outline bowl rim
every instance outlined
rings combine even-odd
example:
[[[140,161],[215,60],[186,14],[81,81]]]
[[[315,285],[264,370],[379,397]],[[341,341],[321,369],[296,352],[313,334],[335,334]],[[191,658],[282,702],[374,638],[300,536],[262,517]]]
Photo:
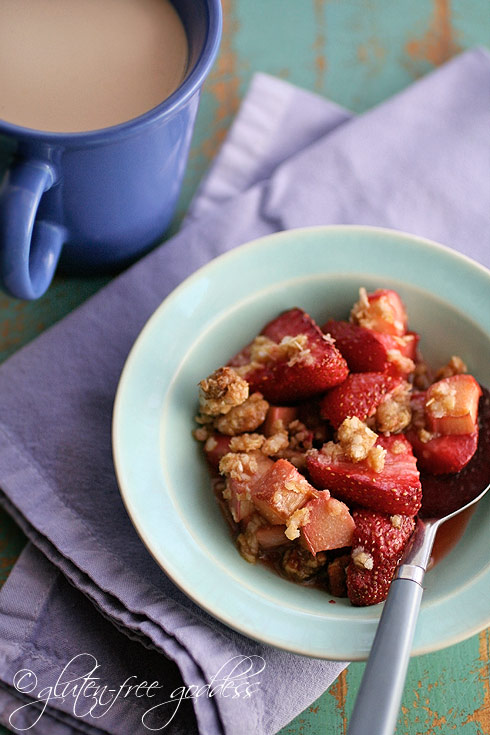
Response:
[[[192,590],[163,566],[162,561],[152,548],[151,541],[145,537],[144,529],[140,527],[122,472],[119,451],[119,440],[120,418],[126,385],[133,363],[138,358],[138,347],[151,330],[161,311],[180,298],[182,292],[219,263],[232,260],[238,255],[262,246],[269,241],[287,239],[294,235],[310,234],[345,233],[357,234],[370,233],[409,243],[417,243],[474,269],[490,282],[490,270],[471,258],[445,245],[430,239],[389,228],[366,225],[316,225],[313,226],[293,228],[259,237],[237,246],[213,258],[188,276],[167,295],[147,320],[134,342],[123,367],[115,396],[112,423],[112,446],[115,472],[122,500],[131,521],[144,545],[158,565],[177,587],[197,605],[218,620],[234,630],[254,640],[300,655],[318,658],[320,654],[295,646],[285,646],[246,628],[216,611],[198,596],[193,595]],[[483,626],[479,624],[451,637],[441,644],[436,642],[413,650],[410,656],[416,656],[437,651],[465,640],[478,633],[490,624],[490,613],[488,619]],[[356,655],[350,652],[345,655],[329,654],[322,658],[342,661],[348,658],[353,661],[366,661],[369,652]],[[478,321],[478,326],[485,332],[490,340],[490,323],[488,330]],[[381,612],[382,602],[378,607]]]

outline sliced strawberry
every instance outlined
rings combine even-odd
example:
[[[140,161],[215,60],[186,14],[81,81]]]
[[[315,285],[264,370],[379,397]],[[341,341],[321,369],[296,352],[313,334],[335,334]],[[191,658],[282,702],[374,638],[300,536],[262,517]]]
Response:
[[[372,372],[350,374],[342,384],[328,391],[320,403],[321,416],[329,421],[337,429],[346,417],[356,417],[363,421],[375,414],[377,408],[386,396],[402,383],[403,378],[386,373]]]
[[[405,434],[412,445],[414,454],[417,458],[417,463],[420,470],[432,474],[446,474],[459,472],[467,465],[475,453],[478,445],[478,429],[470,434],[459,435],[455,434],[444,436],[435,436],[426,441],[421,441],[425,434],[412,426]]]
[[[482,392],[478,383],[471,375],[459,374],[445,378],[434,383],[427,389],[425,404],[425,416],[429,431],[444,435],[463,435],[473,433],[477,428],[478,404]]]
[[[338,321],[331,319],[321,328],[326,334],[330,334],[335,341],[337,347],[347,362],[350,370],[354,372],[384,371],[387,366],[387,349],[379,335],[371,330],[346,321]]]
[[[332,494],[348,504],[354,503],[378,511],[393,514],[415,515],[421,506],[421,485],[415,457],[410,444],[403,435],[392,435],[388,437],[379,437],[375,444],[387,450],[383,469],[377,473],[369,464],[368,459],[355,463],[342,456],[328,456],[317,450],[312,450],[307,457],[307,467],[313,485],[320,489],[329,489]]]
[[[355,527],[352,544],[352,560],[347,569],[347,589],[349,598],[354,605],[361,606],[377,604],[386,598],[393,575],[415,526],[414,518],[399,514],[391,516],[370,510],[360,509],[353,512]]]
[[[221,458],[230,451],[229,447],[230,445],[231,437],[223,435],[217,432],[216,432],[209,436],[204,445],[204,452],[209,463],[213,469],[218,470]]]
[[[355,372],[381,372],[394,368],[393,357],[398,350],[401,355],[414,361],[416,357],[419,337],[416,333],[410,332],[400,337],[380,333],[364,327],[344,321],[329,320],[322,328],[324,332],[330,334],[335,340],[336,346],[346,360],[350,371]],[[400,374],[406,374],[410,371],[397,369]]]
[[[302,310],[295,308],[284,313],[264,327],[260,335],[283,347],[285,342],[297,338],[301,346],[295,351],[262,348],[257,350],[252,342],[230,361],[230,366],[241,366],[241,375],[250,383],[250,392],[260,391],[268,401],[277,404],[295,402],[323,392],[329,388],[342,382],[348,374],[347,364],[330,339],[326,338],[311,317]]]
[[[301,543],[313,554],[323,551],[351,546],[354,527],[354,521],[347,506],[339,500],[329,497],[329,493],[321,492],[318,497],[309,501],[304,507],[307,512],[306,521],[301,527]]]
[[[286,406],[270,406],[263,427],[263,433],[268,437],[280,430],[287,430],[289,424],[297,418],[297,411],[296,407]]]
[[[390,289],[379,289],[367,295],[364,289],[360,289],[360,300],[354,305],[350,317],[357,323],[378,332],[395,336],[401,336],[405,334],[407,327],[407,313],[398,293]]]
[[[291,463],[283,459],[278,459],[265,474],[257,485],[252,488],[251,495],[252,502],[259,513],[272,525],[280,525],[285,523],[293,513],[318,493],[298,471]]]
[[[389,562],[385,564],[381,564],[371,571],[358,568],[351,562],[347,568],[347,594],[352,605],[357,606],[367,606],[377,604],[386,599],[396,566],[396,562]]]

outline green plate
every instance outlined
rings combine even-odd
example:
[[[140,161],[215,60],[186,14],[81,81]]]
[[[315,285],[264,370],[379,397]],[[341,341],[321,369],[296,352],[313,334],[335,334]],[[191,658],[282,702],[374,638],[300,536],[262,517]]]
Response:
[[[355,608],[340,598],[331,605],[328,593],[284,581],[263,565],[250,565],[239,556],[215,501],[200,447],[191,436],[197,404],[197,383],[251,340],[265,323],[285,309],[299,305],[321,323],[329,317],[345,318],[361,287],[391,287],[399,291],[408,309],[410,328],[421,333],[421,350],[433,365],[444,364],[453,353],[461,356],[477,379],[490,386],[490,273],[479,265],[435,243],[390,230],[353,226],[336,226],[291,230],[254,241],[212,261],[183,282],[161,305],[147,323],[133,347],[122,374],[115,403],[113,437],[115,466],[123,500],[140,537],[163,570],[191,599],[221,621],[247,636],[293,652],[330,659],[366,659],[382,607]],[[490,562],[488,548],[490,501],[488,496],[476,511],[461,541],[426,577],[426,587],[414,642],[415,655],[440,649],[472,635],[490,624]]]

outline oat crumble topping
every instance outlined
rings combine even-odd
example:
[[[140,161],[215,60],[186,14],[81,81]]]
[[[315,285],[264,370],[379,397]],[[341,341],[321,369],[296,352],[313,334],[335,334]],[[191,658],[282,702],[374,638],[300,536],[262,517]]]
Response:
[[[231,437],[230,443],[230,452],[247,452],[260,449],[264,443],[265,438],[262,434],[252,433],[246,433]]]
[[[384,469],[385,461],[387,450],[380,446],[373,446],[369,452],[366,459],[368,464],[374,472],[379,473]]]
[[[421,442],[426,443],[428,443],[434,436],[434,434],[433,434],[424,428],[421,428],[418,432],[418,436]]]
[[[288,520],[285,534],[288,539],[293,540],[300,536],[300,528],[308,523],[310,514],[309,508],[305,507],[295,511]]]
[[[374,561],[372,555],[366,552],[363,547],[356,547],[352,552],[352,559],[355,566],[362,569],[372,570],[374,565]]]
[[[205,426],[201,426],[199,427],[193,431],[193,435],[196,440],[198,441],[202,441],[206,442],[208,440],[209,434],[208,430]]]
[[[415,369],[415,364],[411,358],[402,355],[400,351],[396,349],[387,350],[387,360],[397,367],[401,372],[406,373],[412,373]]]
[[[344,420],[338,429],[337,434],[341,447],[346,456],[354,462],[357,462],[366,459],[370,451],[373,447],[378,437],[376,433],[370,429],[358,417],[352,417]]]
[[[406,450],[406,446],[403,441],[399,440],[393,442],[391,446],[390,450],[392,454],[397,455],[405,452]]]
[[[401,528],[402,524],[402,516],[398,514],[394,514],[390,518],[391,523],[394,528]]]
[[[207,378],[200,381],[199,386],[200,390],[199,393],[200,413],[209,416],[217,416],[228,413],[232,408],[240,405],[248,398],[249,392],[249,386],[246,380],[239,376],[233,368],[229,367],[221,367],[215,371]]]
[[[222,457],[219,464],[219,469],[220,473],[240,481],[247,480],[257,471],[258,467],[256,458],[252,455],[245,453],[237,453],[229,452]]]
[[[451,377],[460,374],[467,373],[467,367],[463,360],[458,356],[452,356],[449,361],[446,365],[442,367],[436,372],[435,379],[437,381],[441,379]]]
[[[226,414],[219,417],[216,421],[216,428],[223,434],[234,436],[246,432],[251,432],[258,428],[264,421],[269,407],[268,402],[263,399],[262,394],[257,392],[248,397],[244,402],[231,408]]]
[[[278,455],[281,451],[289,446],[289,442],[288,433],[285,431],[279,431],[266,439],[263,443],[261,450],[266,456],[271,456]]]
[[[456,390],[454,386],[448,383],[442,382],[439,384],[434,384],[433,388],[431,388],[431,398],[425,402],[425,407],[434,418],[440,418],[450,414],[452,410],[454,410],[456,403]]]
[[[399,433],[410,424],[412,414],[410,404],[411,385],[407,382],[405,382],[393,390],[378,407],[376,413],[376,426],[378,430],[383,433]]]
[[[247,524],[245,531],[237,536],[237,542],[240,553],[244,559],[250,563],[254,564],[256,563],[259,550],[259,545],[256,532],[261,526],[265,525],[265,522],[259,514],[254,514]]]
[[[322,568],[327,560],[327,555],[323,552],[318,552],[315,557],[309,552],[300,547],[296,547],[287,550],[283,557],[282,566],[285,573],[294,580],[299,581],[304,581],[310,578]]]

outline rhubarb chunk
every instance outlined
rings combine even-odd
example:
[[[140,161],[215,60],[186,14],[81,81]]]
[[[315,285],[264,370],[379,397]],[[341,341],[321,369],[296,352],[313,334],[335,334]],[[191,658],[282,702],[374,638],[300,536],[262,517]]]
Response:
[[[270,524],[275,525],[285,524],[291,515],[306,503],[310,498],[315,497],[318,493],[288,460],[278,459],[265,474],[257,485],[252,489],[251,498],[256,509]]]

